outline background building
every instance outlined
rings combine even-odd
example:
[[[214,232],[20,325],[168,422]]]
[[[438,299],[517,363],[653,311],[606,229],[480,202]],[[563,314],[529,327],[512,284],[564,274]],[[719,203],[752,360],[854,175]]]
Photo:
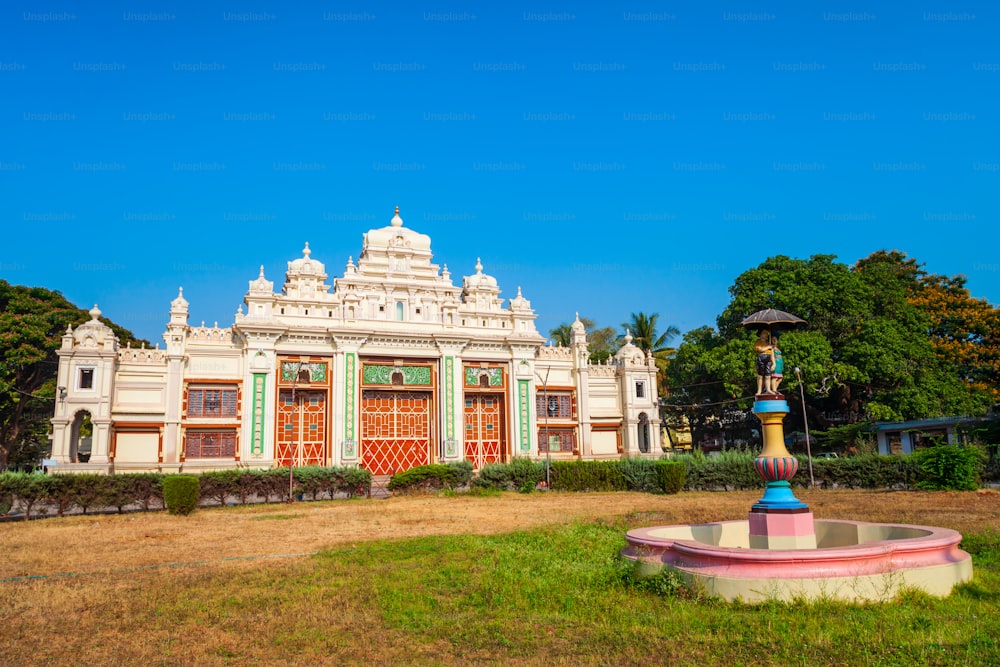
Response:
[[[534,326],[535,313],[520,291],[505,304],[495,279],[483,272],[482,263],[456,287],[447,268],[433,263],[429,237],[403,226],[398,210],[388,226],[365,233],[358,261],[348,258],[342,275],[329,284],[325,264],[313,258],[307,242],[301,257],[289,262],[280,293],[260,267],[230,327],[190,326],[183,289],[171,303],[163,349],[122,348],[94,305],[92,320],[64,333],[61,347],[51,457],[64,471],[196,471],[243,467],[359,465],[376,474],[391,474],[425,463],[469,460],[477,468],[517,456],[598,459],[661,454],[655,363],[626,337],[616,356],[605,364],[590,365],[584,325],[576,318],[570,347],[549,347]]]

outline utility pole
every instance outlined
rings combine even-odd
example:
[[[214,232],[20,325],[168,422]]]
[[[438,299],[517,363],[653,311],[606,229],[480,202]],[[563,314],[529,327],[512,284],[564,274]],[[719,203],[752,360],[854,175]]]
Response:
[[[550,479],[551,444],[549,434],[549,410],[548,403],[547,384],[551,367],[546,369],[545,377],[544,378],[537,372],[534,374],[542,381],[543,387],[544,430],[545,441],[546,445],[546,490],[551,490]]]
[[[806,407],[804,397],[804,388],[799,367],[794,367],[800,390],[800,398],[802,407],[806,441],[808,463],[810,476],[810,488],[815,490],[815,483],[812,458],[811,453],[811,447]]]

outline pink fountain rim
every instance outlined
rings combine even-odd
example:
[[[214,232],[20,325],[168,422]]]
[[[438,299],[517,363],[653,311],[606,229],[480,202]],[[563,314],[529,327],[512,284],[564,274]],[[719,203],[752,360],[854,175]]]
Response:
[[[690,527],[684,524],[635,529],[626,534],[627,545],[622,554],[638,559],[659,561],[691,569],[724,571],[729,576],[744,574],[760,576],[764,568],[769,578],[793,578],[836,575],[837,571],[853,575],[953,563],[970,557],[957,547],[963,538],[957,531],[945,528],[905,524],[894,524],[841,520],[817,520],[821,522],[863,526],[898,527],[922,531],[928,534],[915,537],[879,540],[860,544],[812,549],[783,549],[775,550],[717,546],[691,539],[666,538],[650,536],[651,531]],[[690,526],[711,528],[728,524],[749,523],[745,521],[725,521]],[[783,564],[785,568],[771,569]]]

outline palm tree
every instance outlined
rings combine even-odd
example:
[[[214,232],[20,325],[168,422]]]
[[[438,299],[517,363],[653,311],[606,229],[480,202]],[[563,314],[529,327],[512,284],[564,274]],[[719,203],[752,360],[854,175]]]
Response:
[[[648,314],[640,312],[630,314],[630,322],[623,323],[622,327],[631,332],[634,344],[645,352],[652,352],[658,371],[657,375],[660,395],[664,397],[667,393],[667,383],[666,370],[670,360],[676,352],[675,348],[669,346],[670,340],[679,335],[680,331],[676,326],[670,325],[666,327],[662,334],[657,333],[658,313]]]
[[[662,334],[657,334],[657,326],[658,314],[654,313],[649,315],[640,312],[630,314],[631,322],[623,323],[622,327],[630,331],[635,345],[646,352],[652,351],[654,358],[665,355],[666,359],[676,351],[668,345],[670,340],[681,333],[676,326],[671,325],[667,327]]]
[[[551,339],[554,341],[557,346],[569,347],[572,343],[572,332],[569,324],[564,323],[550,330],[549,334]]]

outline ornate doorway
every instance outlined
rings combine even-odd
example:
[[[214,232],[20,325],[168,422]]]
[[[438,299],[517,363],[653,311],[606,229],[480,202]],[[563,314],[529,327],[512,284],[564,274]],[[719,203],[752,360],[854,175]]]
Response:
[[[432,422],[431,418],[432,392],[365,390],[362,394],[361,419],[361,442],[360,449],[361,465],[375,475],[393,474],[407,470],[413,467],[430,463],[431,459]]]
[[[505,448],[504,425],[504,394],[490,394],[466,393],[464,399],[464,412],[465,434],[464,440],[466,457],[477,470],[487,464],[504,462]]]
[[[294,392],[290,389],[282,389],[279,395],[277,433],[275,460],[278,467],[288,467],[291,463],[296,467],[326,464],[326,391],[318,390],[299,389]]]

